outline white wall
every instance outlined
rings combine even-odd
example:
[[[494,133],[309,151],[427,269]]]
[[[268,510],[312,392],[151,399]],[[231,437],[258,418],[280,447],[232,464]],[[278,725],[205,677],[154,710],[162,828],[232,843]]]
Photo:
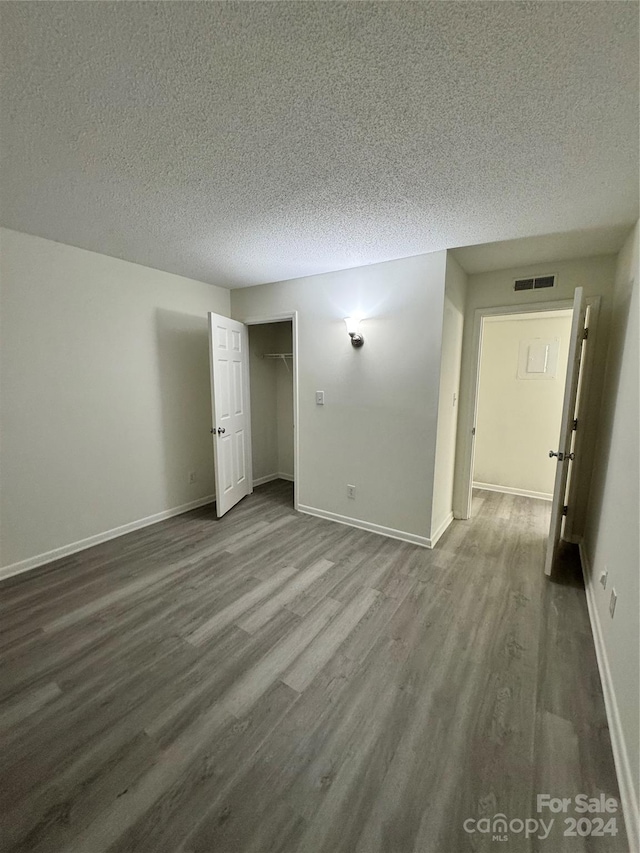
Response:
[[[619,256],[616,276],[611,333],[603,392],[598,401],[601,416],[583,546],[583,554],[588,586],[588,595],[608,707],[619,780],[626,793],[627,820],[631,837],[639,838],[638,799],[640,792],[640,733],[638,706],[640,691],[640,667],[639,578],[640,570],[639,523],[640,517],[639,410],[639,228],[637,224]],[[612,587],[616,590],[618,598],[614,619],[609,616],[608,607]],[[607,588],[603,589],[599,582],[600,573],[606,569],[609,573]]]
[[[248,329],[249,341],[253,473],[254,481],[278,475],[293,476],[293,398],[292,361],[263,359],[265,353],[292,353],[292,331],[291,322],[250,325]]]
[[[446,251],[322,275],[232,291],[232,316],[239,319],[298,310],[299,414],[299,451],[298,504],[331,517],[346,518],[370,527],[390,529],[424,544],[429,542],[433,488]],[[364,347],[352,348],[342,318],[359,313],[363,318]],[[315,405],[315,390],[325,391],[325,406]],[[347,483],[356,485],[357,499],[347,499]]]
[[[7,566],[34,558],[127,524],[210,496],[214,493],[208,355],[207,311],[229,314],[229,291],[163,272],[5,229],[1,231],[1,422],[0,565]],[[189,471],[196,471],[197,483],[188,484]]]
[[[518,306],[572,299],[576,287],[582,286],[586,296],[602,296],[601,307],[597,330],[590,342],[594,347],[594,367],[588,387],[588,405],[584,422],[583,459],[591,459],[595,450],[596,420],[599,398],[602,388],[615,273],[616,255],[547,263],[542,259],[536,265],[477,274],[469,276],[464,330],[460,390],[459,426],[457,439],[456,468],[454,491],[454,515],[462,517],[468,483],[462,462],[467,454],[470,436],[467,426],[470,421],[471,398],[475,376],[474,372],[473,331],[476,311],[481,308],[504,306]],[[577,499],[573,520],[575,532],[583,531],[591,471],[591,466],[587,464],[578,468]],[[536,274],[543,275],[557,273],[557,286],[554,290],[513,292],[513,279]]]
[[[498,488],[502,487],[551,499],[557,465],[547,456],[550,449],[557,449],[564,393],[572,312],[562,311],[533,316],[521,315],[485,319],[481,359],[476,432],[474,482]],[[537,339],[558,342],[558,352],[554,378],[527,379],[519,377],[520,344]]]
[[[441,535],[452,517],[456,443],[459,403],[461,359],[465,306],[467,291],[467,275],[449,251],[446,260],[445,293],[442,330],[442,345],[440,374],[436,450],[431,537],[433,541]]]

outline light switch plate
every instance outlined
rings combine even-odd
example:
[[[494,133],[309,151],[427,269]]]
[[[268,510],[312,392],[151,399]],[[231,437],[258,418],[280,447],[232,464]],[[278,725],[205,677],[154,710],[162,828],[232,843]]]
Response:
[[[315,400],[316,398],[316,405],[324,405],[324,391],[316,391]]]

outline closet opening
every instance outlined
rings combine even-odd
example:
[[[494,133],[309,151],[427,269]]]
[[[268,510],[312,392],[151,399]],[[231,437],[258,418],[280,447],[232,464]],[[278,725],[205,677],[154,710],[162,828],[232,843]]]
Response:
[[[293,320],[287,319],[271,322],[247,323],[249,362],[252,468],[253,488],[275,481],[282,486],[283,497],[295,507],[295,412],[294,389],[295,356]]]

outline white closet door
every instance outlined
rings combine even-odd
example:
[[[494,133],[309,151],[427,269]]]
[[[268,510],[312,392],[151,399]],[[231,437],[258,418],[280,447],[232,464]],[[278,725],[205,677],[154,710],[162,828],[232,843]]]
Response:
[[[249,407],[248,334],[244,324],[213,313],[209,313],[210,369],[213,424],[212,429],[214,451],[217,517],[221,517],[246,495],[252,492],[251,463],[251,429]]]

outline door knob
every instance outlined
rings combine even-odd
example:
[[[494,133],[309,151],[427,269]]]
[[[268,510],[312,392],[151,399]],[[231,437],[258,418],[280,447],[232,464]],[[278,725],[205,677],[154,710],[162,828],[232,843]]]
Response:
[[[551,450],[549,452],[549,458],[557,457],[559,461],[563,461],[564,455],[562,452],[555,452]]]
[[[218,427],[217,431],[219,435],[222,434],[223,434],[226,432],[225,428]]]

